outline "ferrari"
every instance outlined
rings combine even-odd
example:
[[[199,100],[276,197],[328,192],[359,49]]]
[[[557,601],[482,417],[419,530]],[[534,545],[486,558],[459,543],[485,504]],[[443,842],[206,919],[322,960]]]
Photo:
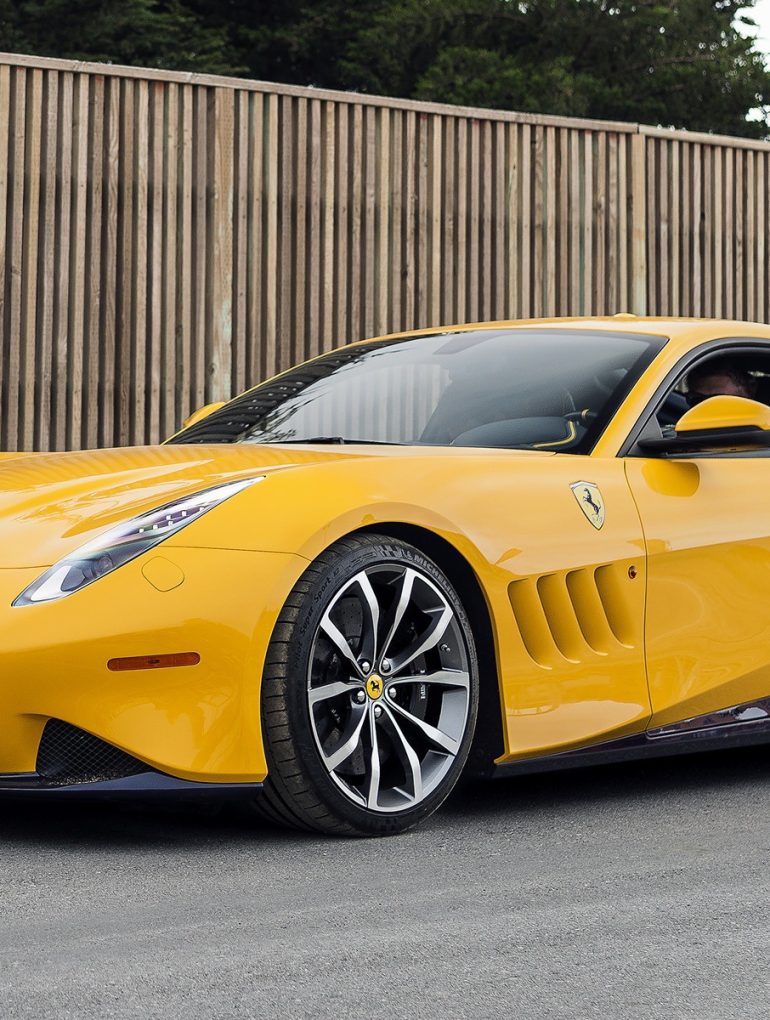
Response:
[[[272,821],[338,836],[400,833],[435,812],[462,775],[492,777],[770,741],[770,517],[766,460],[770,455],[770,326],[736,322],[622,316],[482,323],[392,335],[341,347],[256,386],[226,403],[203,407],[164,445],[67,453],[3,453],[0,468],[0,790],[60,794],[131,791],[238,791]]]

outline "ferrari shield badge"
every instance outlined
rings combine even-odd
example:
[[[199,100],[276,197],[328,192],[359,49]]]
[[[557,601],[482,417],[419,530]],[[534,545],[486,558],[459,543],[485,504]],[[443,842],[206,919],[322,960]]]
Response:
[[[575,497],[584,514],[592,525],[598,530],[603,526],[605,518],[605,508],[602,495],[597,485],[584,481],[578,481],[570,486]]]

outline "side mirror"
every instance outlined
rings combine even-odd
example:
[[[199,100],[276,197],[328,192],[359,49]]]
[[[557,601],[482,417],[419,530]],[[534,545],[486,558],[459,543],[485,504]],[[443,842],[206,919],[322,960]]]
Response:
[[[674,436],[641,440],[639,444],[643,450],[653,452],[685,453],[697,450],[722,450],[740,447],[761,447],[770,446],[770,407],[757,401],[739,396],[719,395],[708,398],[686,412],[677,422]]]
[[[194,412],[183,421],[182,429],[186,429],[199,422],[224,406],[225,401],[220,401],[205,405]]]

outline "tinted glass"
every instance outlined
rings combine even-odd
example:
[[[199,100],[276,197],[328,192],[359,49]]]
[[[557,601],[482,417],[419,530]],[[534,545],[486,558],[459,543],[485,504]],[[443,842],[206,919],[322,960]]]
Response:
[[[333,352],[254,388],[170,441],[176,443],[253,443],[344,442],[539,449],[578,453],[588,452],[635,381],[664,344],[664,338],[632,334],[570,330],[479,329],[425,337],[368,342]]]

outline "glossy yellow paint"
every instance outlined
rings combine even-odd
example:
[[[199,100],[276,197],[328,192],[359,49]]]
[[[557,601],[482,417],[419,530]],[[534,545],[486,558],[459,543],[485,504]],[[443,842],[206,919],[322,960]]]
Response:
[[[207,404],[198,409],[186,418],[183,424],[183,428],[188,428],[204,419],[217,410],[224,406],[224,400]]]
[[[756,428],[766,431],[770,431],[770,409],[767,405],[745,397],[725,395],[711,397],[687,411],[678,421],[676,427],[677,434],[683,434],[710,429],[738,428],[747,427]]]
[[[770,566],[770,522],[758,496],[765,460],[758,458],[667,461],[618,455],[653,393],[687,352],[721,337],[770,338],[770,328],[741,323],[611,318],[598,320],[543,320],[526,326],[632,330],[669,337],[668,343],[635,387],[590,456],[497,450],[405,447],[172,446],[7,458],[0,469],[0,726],[0,773],[32,771],[42,726],[52,716],[76,724],[171,775],[209,781],[260,780],[266,771],[259,712],[262,663],[281,604],[308,564],[338,538],[360,529],[404,525],[438,536],[466,559],[479,582],[492,620],[505,744],[504,761],[587,744],[643,730],[650,723],[672,721],[770,693],[770,644],[762,591]],[[72,596],[44,605],[10,608],[11,600],[44,569],[109,527],[171,499],[218,483],[263,474],[266,482],[238,494],[159,547]],[[107,671],[109,658],[189,652],[201,653],[198,666],[119,673]],[[597,487],[606,513],[601,527],[594,527],[571,488],[578,481]]]

